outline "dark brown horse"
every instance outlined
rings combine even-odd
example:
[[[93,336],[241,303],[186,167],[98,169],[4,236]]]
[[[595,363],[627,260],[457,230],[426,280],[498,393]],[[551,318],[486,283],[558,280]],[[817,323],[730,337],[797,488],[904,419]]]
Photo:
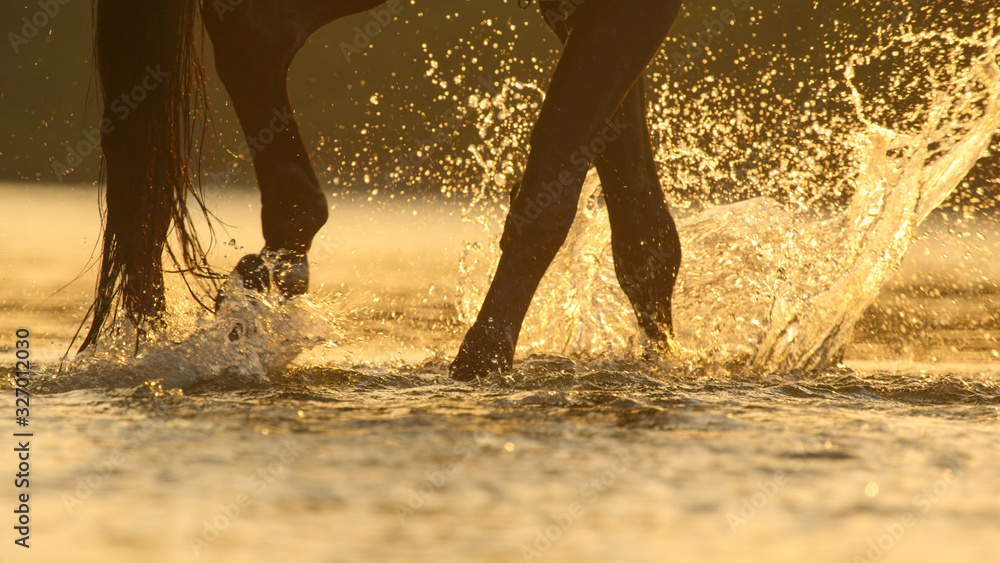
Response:
[[[83,348],[95,343],[120,308],[141,331],[161,327],[164,310],[163,251],[177,267],[196,275],[211,276],[188,209],[189,195],[205,210],[191,180],[195,117],[205,113],[204,82],[195,29],[199,8],[214,49],[216,69],[232,100],[250,147],[262,201],[262,228],[266,246],[261,253],[244,257],[235,269],[246,287],[261,290],[271,286],[288,297],[304,293],[309,285],[307,256],[314,237],[328,219],[328,207],[292,114],[286,84],[289,64],[310,35],[333,20],[380,6],[383,0],[205,0],[200,8],[196,0],[96,0],[96,56],[107,127],[103,128],[107,211],[99,283]],[[455,379],[470,380],[492,371],[510,369],[521,324],[541,278],[568,234],[587,169],[597,167],[610,217],[616,274],[648,338],[663,345],[671,331],[671,296],[680,262],[680,242],[657,175],[646,117],[642,72],[659,50],[677,16],[681,0],[539,0],[542,16],[565,45],[530,141],[531,148],[521,185],[511,195],[511,206],[501,241],[502,257],[478,317],[464,339],[450,372]],[[142,89],[151,72],[164,83],[154,89]],[[175,231],[180,248],[167,244],[169,230]]]

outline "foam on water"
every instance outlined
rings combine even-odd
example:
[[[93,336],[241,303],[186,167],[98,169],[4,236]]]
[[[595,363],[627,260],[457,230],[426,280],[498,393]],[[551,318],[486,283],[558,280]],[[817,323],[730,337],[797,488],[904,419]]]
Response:
[[[168,332],[138,340],[130,323],[123,321],[117,323],[95,351],[82,353],[63,367],[67,374],[60,379],[60,387],[66,389],[97,385],[115,387],[154,382],[155,386],[169,389],[182,388],[205,381],[215,381],[218,387],[247,387],[268,383],[270,376],[285,369],[304,350],[325,344],[335,345],[344,341],[339,322],[348,312],[339,304],[311,296],[286,300],[271,292],[261,294],[244,290],[239,284],[229,279],[225,288],[226,297],[215,314],[195,309],[190,303],[178,305],[185,310],[172,312]]]

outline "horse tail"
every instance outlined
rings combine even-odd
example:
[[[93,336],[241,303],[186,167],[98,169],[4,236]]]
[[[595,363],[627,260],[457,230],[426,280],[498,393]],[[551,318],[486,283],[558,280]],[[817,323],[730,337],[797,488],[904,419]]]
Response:
[[[187,204],[190,195],[207,215],[201,194],[192,181],[191,165],[196,124],[200,117],[202,140],[207,111],[201,40],[197,38],[198,0],[95,0],[95,57],[100,96],[103,106],[102,135],[105,218],[98,284],[95,298],[83,322],[92,321],[80,350],[91,347],[122,311],[142,335],[147,329],[161,327],[165,310],[163,255],[165,250],[179,271],[203,279],[216,279],[205,259]],[[177,244],[167,243],[172,229]]]

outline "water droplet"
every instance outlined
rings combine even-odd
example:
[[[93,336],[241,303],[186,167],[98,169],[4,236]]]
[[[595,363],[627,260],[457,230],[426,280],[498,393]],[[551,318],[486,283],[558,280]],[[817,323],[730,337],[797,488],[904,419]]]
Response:
[[[865,495],[871,498],[875,497],[879,492],[879,485],[874,482],[869,482],[866,486],[864,491]]]

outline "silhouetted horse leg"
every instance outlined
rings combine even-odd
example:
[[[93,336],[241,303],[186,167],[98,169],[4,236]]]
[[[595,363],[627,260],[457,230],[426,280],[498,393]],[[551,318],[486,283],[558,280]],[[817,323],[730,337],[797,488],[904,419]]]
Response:
[[[522,322],[540,280],[565,239],[575,215],[579,194],[590,163],[589,148],[597,139],[620,135],[624,127],[612,119],[667,35],[679,11],[680,0],[591,0],[577,7],[568,22],[569,35],[531,138],[531,150],[520,190],[514,191],[501,242],[502,255],[495,275],[477,319],[467,335],[451,368],[453,378],[470,380],[492,371],[510,369]],[[623,260],[632,263],[629,236],[624,236]],[[629,285],[641,281],[632,275]]]
[[[619,138],[609,144],[607,150],[595,160],[610,218],[612,248],[617,279],[633,307],[640,325],[650,339],[662,345],[672,333],[671,299],[681,260],[681,248],[678,233],[658,178],[647,122],[643,87],[641,80],[627,96],[620,110],[620,117],[628,126]]]
[[[664,343],[672,330],[671,299],[681,259],[680,240],[658,177],[648,125],[643,79],[641,75],[611,120],[623,126],[621,133],[608,141],[603,151],[596,155],[595,161],[608,209],[612,233],[612,249],[618,281],[632,304],[640,325],[648,337],[655,342]],[[562,1],[542,0],[541,5],[543,18],[565,44],[569,31]]]
[[[261,255],[247,255],[235,268],[248,289],[262,290],[272,283],[286,296],[303,294],[308,290],[308,263],[306,257],[315,235],[328,219],[328,207],[300,136],[290,103],[286,85],[288,69],[294,57],[310,35],[330,21],[381,4],[379,0],[361,0],[334,2],[318,0],[244,0],[237,2],[204,1],[203,16],[214,47],[217,71],[231,97],[251,153],[261,194],[262,207],[261,216],[265,247],[263,253],[276,261],[273,281]]]

